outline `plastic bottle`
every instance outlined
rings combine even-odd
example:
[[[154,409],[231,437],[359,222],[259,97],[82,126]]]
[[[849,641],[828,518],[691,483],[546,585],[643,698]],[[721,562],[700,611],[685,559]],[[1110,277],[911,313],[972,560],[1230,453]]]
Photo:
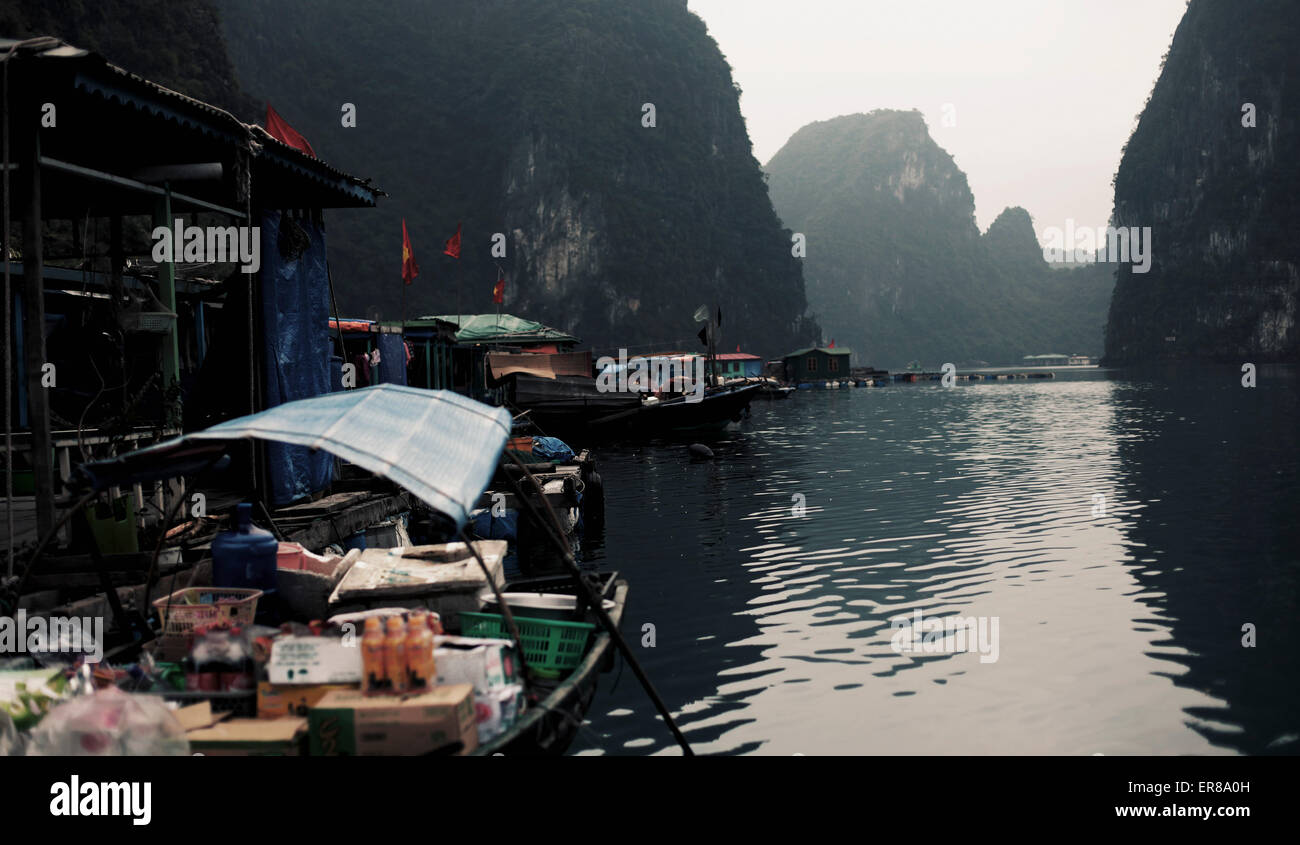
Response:
[[[222,674],[221,688],[226,691],[242,692],[252,690],[256,688],[252,651],[240,627],[230,629],[227,641],[227,671]]]
[[[368,695],[387,693],[385,662],[385,638],[380,619],[376,617],[370,617],[365,620],[362,642],[363,690]]]
[[[406,661],[407,689],[414,694],[425,692],[432,688],[436,679],[436,672],[433,652],[434,640],[427,613],[417,612],[410,615],[408,622],[409,630],[406,642]]]
[[[227,679],[234,673],[236,659],[229,629],[221,627],[214,627],[208,632],[207,639],[209,647],[206,660],[201,670],[205,676],[206,689],[217,691],[227,691]]]
[[[384,657],[385,675],[388,682],[388,692],[395,694],[401,694],[405,692],[407,685],[406,647],[407,627],[401,616],[390,616],[387,621],[387,635],[384,641]]]
[[[231,530],[219,533],[212,541],[211,548],[213,563],[213,583],[216,587],[260,589],[264,592],[258,602],[256,618],[260,624],[275,625],[278,619],[277,564],[279,544],[271,533],[252,525],[252,504],[242,503],[237,506],[235,525]]]
[[[194,641],[189,652],[181,661],[182,669],[185,680],[185,689],[192,691],[202,690],[202,681],[198,666],[203,654],[203,645],[207,628],[202,626],[194,630]]]
[[[222,674],[226,671],[225,656],[225,645],[222,639],[224,632],[210,626],[202,629],[202,635],[196,642],[191,654],[197,681],[196,689],[208,692],[217,692],[221,691]]]

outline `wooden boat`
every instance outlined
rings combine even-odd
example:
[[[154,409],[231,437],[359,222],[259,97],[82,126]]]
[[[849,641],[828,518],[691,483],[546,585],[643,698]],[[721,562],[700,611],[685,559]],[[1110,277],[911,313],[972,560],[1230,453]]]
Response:
[[[615,413],[640,407],[641,394],[599,391],[595,378],[588,376],[564,375],[548,378],[517,372],[508,376],[504,381],[507,387],[506,401],[517,413],[526,412],[529,419],[542,431],[568,433],[583,430],[593,420]]]
[[[775,379],[767,378],[756,381],[740,382],[736,383],[756,383],[761,388],[754,395],[754,399],[773,400],[780,400],[787,399],[796,388],[783,386]]]
[[[572,743],[596,694],[598,675],[612,668],[613,646],[612,639],[608,632],[598,628],[592,638],[582,662],[567,678],[560,682],[541,700],[529,703],[529,709],[511,728],[472,752],[472,756],[490,756],[498,754],[509,756],[558,756],[564,754]],[[612,580],[612,599],[615,606],[608,612],[613,621],[620,626],[629,587],[624,579]]]
[[[88,495],[134,479],[158,480],[192,472],[221,460],[233,441],[248,438],[301,444],[324,450],[398,485],[457,525],[463,525],[494,470],[511,433],[511,415],[503,409],[492,409],[450,392],[380,385],[289,402],[261,413],[231,420],[137,452],[81,465],[75,478]],[[585,617],[596,624],[579,665],[558,683],[529,678],[530,706],[510,728],[474,753],[561,754],[570,746],[596,693],[598,673],[610,669],[614,649],[620,650],[687,754],[691,750],[619,632],[629,586],[613,572],[600,576],[582,575],[571,556],[563,559],[571,574],[552,579],[533,579],[527,589],[539,589],[539,580],[550,582],[544,592],[573,592]],[[430,423],[407,431],[413,418]],[[460,747],[448,747],[433,753],[456,753]],[[39,561],[39,550],[28,565],[28,571]],[[110,598],[117,593],[107,584]]]
[[[593,429],[608,433],[663,434],[679,432],[720,431],[733,422],[739,420],[761,388],[758,383],[709,388],[699,401],[689,401],[691,396],[679,396],[665,400],[657,400],[651,397],[641,403],[638,408],[618,413],[593,421]]]

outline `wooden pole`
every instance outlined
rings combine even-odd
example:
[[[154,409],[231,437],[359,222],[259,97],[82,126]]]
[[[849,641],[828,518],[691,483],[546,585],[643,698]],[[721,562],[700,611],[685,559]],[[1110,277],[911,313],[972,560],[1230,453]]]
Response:
[[[43,384],[46,363],[43,270],[39,129],[30,134],[30,146],[26,165],[29,193],[23,228],[24,248],[23,257],[25,306],[24,311],[24,345],[31,440],[30,458],[34,474],[38,535],[45,536],[54,524],[56,490],[53,481],[53,457],[48,390]]]
[[[180,381],[178,330],[179,315],[177,309],[175,280],[175,264],[168,260],[158,265],[158,280],[161,304],[170,311],[178,314],[177,318],[172,321],[163,342],[163,390]],[[155,209],[154,226],[174,226],[171,210],[171,195],[169,183],[164,183],[165,194],[158,202]]]
[[[9,56],[5,56],[3,71],[3,106],[2,125],[3,139],[3,208],[3,260],[4,264],[3,315],[5,319],[3,348],[4,386],[5,469],[6,541],[7,575],[12,577],[14,573],[14,552],[15,544],[13,488],[12,409],[13,378],[12,353],[12,332],[16,315],[14,299],[11,293],[10,240],[11,234],[11,198],[9,173],[10,163],[8,79]]]
[[[637,660],[618,627],[603,608],[603,597],[596,594],[584,577],[565,542],[562,528],[549,502],[544,495],[540,497],[540,509],[525,492],[524,484],[532,485],[533,489],[542,490],[542,485],[514,452],[507,450],[506,454],[521,471],[520,480],[510,479],[520,503],[525,506],[547,534],[560,553],[561,560],[574,581],[577,594],[585,597],[591,608],[632,670],[686,756],[694,756],[694,752],[673,719],[670,711]]]

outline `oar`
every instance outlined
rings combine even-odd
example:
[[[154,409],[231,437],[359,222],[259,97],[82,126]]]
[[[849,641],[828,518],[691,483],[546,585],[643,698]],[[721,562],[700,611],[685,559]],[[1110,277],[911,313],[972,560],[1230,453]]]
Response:
[[[617,626],[604,609],[602,600],[582,574],[568,547],[563,541],[563,531],[553,510],[543,494],[540,498],[550,524],[541,521],[537,508],[525,493],[521,485],[516,482],[515,486],[520,500],[540,522],[561,553],[561,558],[575,582],[576,587],[584,593],[588,602],[624,657],[667,725],[686,756],[694,756],[694,752],[673,719],[671,714],[632,652]],[[541,488],[526,465],[510,452],[510,457],[523,471],[530,482]]]

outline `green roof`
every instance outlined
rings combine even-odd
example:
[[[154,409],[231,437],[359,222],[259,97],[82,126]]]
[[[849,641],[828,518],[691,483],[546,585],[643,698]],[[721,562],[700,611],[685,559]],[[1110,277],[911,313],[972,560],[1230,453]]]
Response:
[[[783,356],[786,358],[798,357],[816,351],[831,355],[847,355],[851,354],[851,349],[838,347],[834,348],[824,347],[810,347],[808,348],[800,349]]]
[[[504,343],[579,343],[578,338],[556,329],[508,314],[479,314],[475,315],[442,315],[421,317],[420,321],[439,320],[459,325],[456,337],[458,342],[473,343],[493,342]]]

